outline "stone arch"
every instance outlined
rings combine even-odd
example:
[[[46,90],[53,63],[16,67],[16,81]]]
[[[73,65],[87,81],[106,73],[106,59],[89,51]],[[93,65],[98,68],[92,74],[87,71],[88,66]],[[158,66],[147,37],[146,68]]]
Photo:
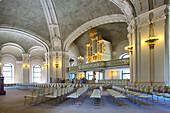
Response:
[[[28,37],[37,41],[38,42],[45,48],[46,52],[50,52],[49,51],[50,44],[49,41],[48,41],[44,38],[43,37],[29,31],[22,29],[14,27],[8,26],[0,26],[0,31],[6,31],[13,32],[24,35]]]
[[[75,30],[68,36],[64,42],[63,49],[66,51],[68,51],[68,49],[72,42],[76,39],[82,34],[86,32],[88,30],[100,25],[109,24],[107,23],[122,22],[127,22],[127,19],[124,15],[120,14],[112,14],[114,15],[109,15],[100,17],[92,20],[88,22],[87,22],[79,27]]]

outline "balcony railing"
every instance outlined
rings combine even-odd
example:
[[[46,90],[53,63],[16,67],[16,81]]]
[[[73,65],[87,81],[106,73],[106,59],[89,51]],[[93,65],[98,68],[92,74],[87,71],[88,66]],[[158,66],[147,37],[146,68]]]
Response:
[[[129,66],[129,58],[125,58],[127,59],[119,59],[108,61],[102,61],[96,62],[85,64],[84,64],[77,66],[69,67],[69,72],[72,72],[85,71],[97,69],[101,69],[114,68],[118,68],[125,67]]]

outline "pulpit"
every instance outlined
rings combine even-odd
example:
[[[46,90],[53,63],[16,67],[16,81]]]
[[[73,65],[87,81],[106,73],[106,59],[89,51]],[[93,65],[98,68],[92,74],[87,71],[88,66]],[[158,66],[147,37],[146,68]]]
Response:
[[[0,95],[6,95],[6,91],[4,91],[4,77],[0,77]]]

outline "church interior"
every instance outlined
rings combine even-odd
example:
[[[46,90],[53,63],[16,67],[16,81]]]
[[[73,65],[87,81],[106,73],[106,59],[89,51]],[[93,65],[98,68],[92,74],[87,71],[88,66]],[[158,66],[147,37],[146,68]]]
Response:
[[[144,113],[170,113],[170,34],[170,0],[0,0],[0,113],[16,113],[20,112],[25,113],[88,113],[101,113],[105,112],[110,113]]]

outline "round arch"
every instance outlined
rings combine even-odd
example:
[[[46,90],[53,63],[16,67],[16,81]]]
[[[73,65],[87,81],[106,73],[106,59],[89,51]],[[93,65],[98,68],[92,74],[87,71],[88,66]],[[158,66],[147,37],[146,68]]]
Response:
[[[47,52],[49,51],[50,43],[49,41],[48,41],[44,38],[43,37],[29,31],[22,29],[14,27],[8,26],[0,26],[0,31],[6,31],[13,32],[24,35],[31,38],[32,39],[37,41],[44,47]]]
[[[15,43],[6,43],[0,46],[0,51],[1,51],[3,47],[10,46],[16,47],[17,48],[23,52],[24,54],[25,52],[25,50],[23,49],[24,48],[19,45]]]
[[[122,22],[127,22],[127,20],[126,16],[125,16],[121,14],[112,14],[114,15],[109,15],[100,17],[92,20],[88,22],[87,22],[79,27],[75,30],[68,36],[64,42],[63,48],[64,46],[63,50],[68,51],[69,48],[72,42],[76,39],[81,35],[87,31],[88,30],[100,25],[109,24],[107,23]]]

